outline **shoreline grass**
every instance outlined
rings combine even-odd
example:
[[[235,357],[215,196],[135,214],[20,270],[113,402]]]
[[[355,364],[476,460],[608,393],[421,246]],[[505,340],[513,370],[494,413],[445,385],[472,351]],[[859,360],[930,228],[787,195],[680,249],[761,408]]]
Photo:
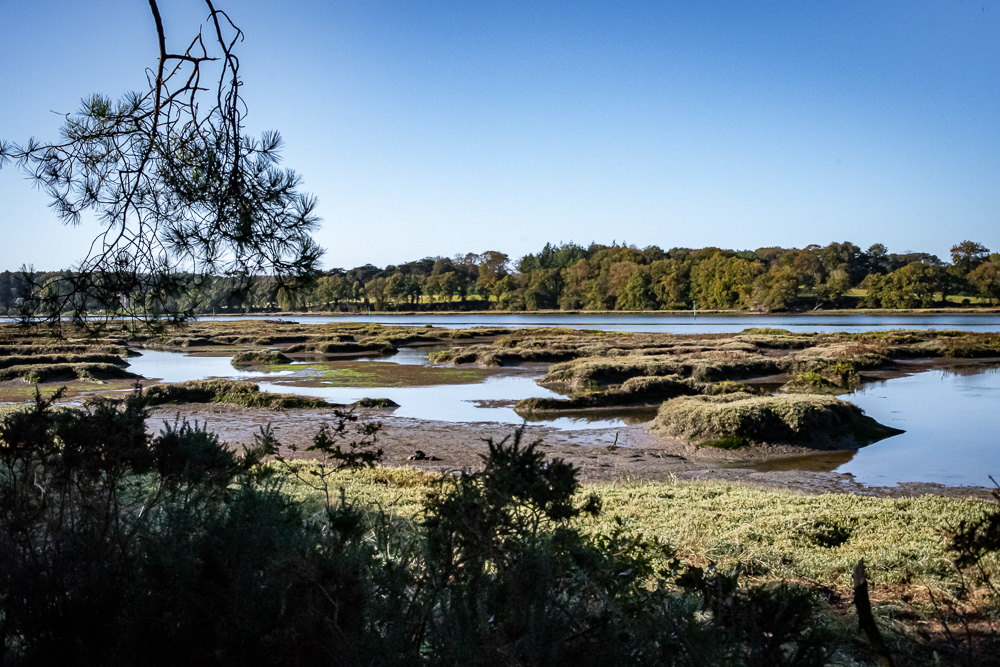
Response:
[[[834,493],[817,495],[718,481],[619,481],[583,484],[579,495],[597,493],[603,507],[599,517],[580,519],[580,526],[589,533],[606,533],[620,525],[650,540],[663,539],[686,561],[702,567],[714,562],[719,568],[731,568],[739,564],[746,574],[761,581],[800,580],[846,590],[852,588],[851,569],[863,557],[876,589],[896,588],[954,590],[961,585],[947,552],[947,532],[963,520],[977,520],[993,505],[988,501],[927,495],[911,498],[893,498]],[[422,500],[439,475],[414,468],[377,467],[372,469],[335,472],[332,485],[344,489],[346,499],[372,511],[384,511],[405,519],[418,519]],[[302,502],[319,502],[313,491],[291,483],[289,491]],[[1000,573],[1000,557],[994,553],[985,563],[991,574]]]

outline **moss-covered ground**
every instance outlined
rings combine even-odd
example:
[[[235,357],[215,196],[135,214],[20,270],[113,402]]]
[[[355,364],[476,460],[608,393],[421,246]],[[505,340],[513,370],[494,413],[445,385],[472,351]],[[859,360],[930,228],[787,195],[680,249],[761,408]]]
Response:
[[[580,493],[598,493],[604,509],[596,519],[581,519],[584,527],[595,532],[608,532],[621,521],[630,531],[665,540],[684,560],[703,565],[714,563],[727,568],[740,564],[746,573],[756,578],[811,581],[845,590],[851,588],[850,569],[863,557],[876,589],[906,588],[912,596],[926,595],[926,587],[953,590],[960,585],[946,548],[948,531],[962,520],[979,519],[990,506],[989,502],[926,495],[914,498],[892,498],[839,494],[813,495],[720,482],[633,482],[627,481],[585,485]],[[423,496],[431,487],[436,475],[412,468],[377,468],[336,474],[334,484],[345,489],[346,498],[405,517],[417,517]],[[993,556],[985,563],[992,573],[1000,573],[1000,560]],[[313,492],[301,487],[293,487],[296,496],[308,502]]]
[[[305,386],[358,387],[391,387],[430,386],[448,384],[467,384],[480,382],[493,373],[489,369],[471,368],[458,368],[394,364],[380,362],[346,361],[300,364],[277,364],[267,367],[268,372],[285,371],[293,373],[270,380],[277,384]]]

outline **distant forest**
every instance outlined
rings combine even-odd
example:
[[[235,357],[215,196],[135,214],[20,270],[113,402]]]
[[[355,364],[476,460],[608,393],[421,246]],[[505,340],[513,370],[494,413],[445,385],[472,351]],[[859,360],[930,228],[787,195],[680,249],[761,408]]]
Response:
[[[664,250],[656,246],[550,244],[515,261],[497,250],[447,257],[431,257],[383,268],[371,265],[326,271],[305,287],[288,291],[267,278],[259,279],[251,291],[236,297],[225,278],[205,276],[176,305],[200,313],[295,311],[491,310],[522,311],[545,310],[738,310],[758,312],[795,311],[822,308],[913,308],[996,304],[1000,299],[1000,255],[973,241],[964,241],[951,248],[950,263],[928,253],[890,254],[884,245],[876,244],[863,251],[850,242],[793,249],[775,247],[736,251],[713,248]],[[19,296],[28,283],[23,273],[6,271],[0,274],[0,314],[16,314]],[[35,286],[65,276],[66,272],[32,273]]]

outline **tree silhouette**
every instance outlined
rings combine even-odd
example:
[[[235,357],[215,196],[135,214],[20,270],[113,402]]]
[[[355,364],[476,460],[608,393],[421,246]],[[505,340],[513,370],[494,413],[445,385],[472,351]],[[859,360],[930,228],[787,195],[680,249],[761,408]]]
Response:
[[[67,315],[82,324],[95,315],[147,320],[182,319],[192,313],[176,304],[187,286],[208,274],[224,277],[233,295],[248,293],[257,279],[267,276],[287,289],[313,277],[322,251],[308,234],[319,225],[314,198],[299,192],[300,178],[291,170],[278,168],[281,139],[276,132],[264,132],[258,139],[244,134],[245,105],[240,92],[239,60],[233,51],[244,35],[228,15],[206,0],[209,18],[182,52],[169,51],[157,0],[148,0],[160,49],[156,68],[147,70],[148,91],[127,93],[115,102],[98,94],[84,100],[80,111],[67,115],[58,142],[46,143],[31,139],[25,144],[0,141],[0,165],[13,162],[50,194],[52,207],[66,224],[79,224],[85,211],[96,214],[103,227],[79,265],[63,276],[59,288],[32,286],[22,311],[27,319],[58,319]]]

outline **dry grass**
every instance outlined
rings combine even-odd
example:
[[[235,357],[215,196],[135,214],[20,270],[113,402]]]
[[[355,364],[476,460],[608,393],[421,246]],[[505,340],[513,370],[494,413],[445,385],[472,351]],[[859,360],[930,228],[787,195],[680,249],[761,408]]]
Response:
[[[979,518],[992,506],[984,501],[925,496],[914,498],[882,498],[843,494],[812,495],[719,482],[625,482],[585,485],[580,494],[597,493],[604,508],[598,517],[580,520],[588,532],[609,533],[621,521],[629,531],[668,543],[686,562],[702,565],[715,563],[727,569],[739,563],[747,574],[762,580],[800,580],[850,590],[850,569],[864,557],[875,591],[903,587],[919,593],[928,586],[937,589],[955,589],[959,582],[946,548],[948,532],[961,521]],[[424,494],[430,489],[436,475],[411,468],[377,468],[369,470],[336,473],[334,484],[362,506],[381,509],[405,517],[417,517]],[[990,574],[1000,574],[1000,559],[993,555],[984,563]],[[299,498],[308,499],[313,493],[303,487],[292,487]]]

